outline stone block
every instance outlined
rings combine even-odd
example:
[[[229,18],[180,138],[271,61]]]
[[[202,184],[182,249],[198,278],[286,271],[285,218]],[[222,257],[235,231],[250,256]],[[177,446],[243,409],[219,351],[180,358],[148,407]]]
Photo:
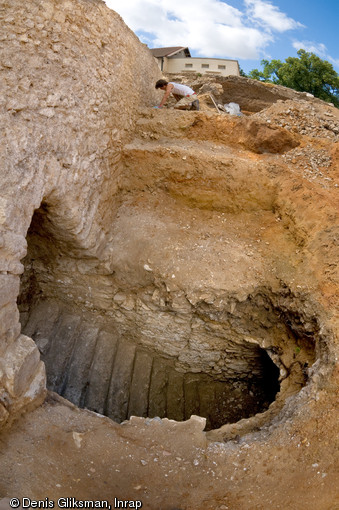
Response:
[[[6,334],[8,330],[12,329],[15,324],[19,322],[19,313],[15,301],[4,306],[0,310],[0,339]]]
[[[130,388],[134,364],[135,352],[135,345],[132,343],[124,341],[120,341],[118,345],[117,351],[112,371],[112,375],[108,398],[107,399],[107,414],[115,421],[120,422],[127,418],[128,404]]]
[[[4,227],[5,228],[9,228],[14,227],[15,223],[17,219],[16,214],[15,207],[12,201],[3,197],[0,197],[0,226]]]
[[[148,407],[148,397],[150,382],[153,360],[152,356],[148,352],[137,351],[135,359],[132,381],[131,382],[128,410],[128,416],[133,415],[147,417]]]
[[[34,374],[29,386],[26,391],[22,397],[23,401],[26,405],[26,406],[31,403],[35,403],[36,406],[43,401],[47,392],[46,387],[46,375],[45,364],[41,361],[40,361]]]
[[[27,249],[27,242],[24,236],[19,234],[15,234],[11,232],[0,232],[0,247],[6,251],[7,253],[11,255],[17,259],[22,259],[26,255]]]
[[[9,273],[15,275],[19,275],[23,273],[24,271],[24,267],[21,263],[16,261],[17,260],[0,259],[0,272],[3,273]]]
[[[32,375],[32,377],[27,386],[26,391],[17,398],[11,400],[10,405],[8,409],[9,413],[9,421],[11,422],[14,418],[22,413],[35,409],[38,406],[42,404],[45,399],[47,393],[46,386],[46,372],[44,363],[40,361]]]
[[[167,416],[171,419],[182,421],[184,418],[184,395],[183,378],[183,374],[178,372],[174,370],[170,370],[168,376],[167,399]]]
[[[15,301],[19,293],[19,287],[20,283],[18,277],[11,275],[0,275],[0,308],[10,303]]]
[[[89,381],[89,385],[84,406],[101,414],[104,414],[107,395],[110,383],[111,374],[117,347],[117,332],[109,333],[104,331],[100,331],[93,359]]]
[[[36,345],[32,339],[24,335],[20,335],[15,342],[10,345],[5,354],[3,363],[6,377],[5,386],[8,392],[12,398],[18,398],[28,389],[37,369],[40,359],[40,355]]]
[[[7,329],[7,331],[1,336],[0,347],[0,357],[2,357],[6,350],[9,345],[20,335],[21,329],[21,325],[22,324],[18,323]]]
[[[62,395],[77,406],[83,405],[82,398],[87,386],[88,382],[91,364],[93,357],[98,335],[98,328],[94,328],[90,327],[85,323],[84,327],[78,332],[75,342],[67,376],[68,384]]]

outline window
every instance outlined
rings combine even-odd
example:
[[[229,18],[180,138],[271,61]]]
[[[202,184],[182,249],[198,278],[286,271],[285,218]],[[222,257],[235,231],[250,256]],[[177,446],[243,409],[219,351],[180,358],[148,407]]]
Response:
[[[202,64],[201,67],[204,68],[209,68],[209,64]]]
[[[193,64],[185,64],[185,68],[192,68],[193,66]]]
[[[226,70],[224,69],[226,69],[226,65],[218,65],[218,69]]]

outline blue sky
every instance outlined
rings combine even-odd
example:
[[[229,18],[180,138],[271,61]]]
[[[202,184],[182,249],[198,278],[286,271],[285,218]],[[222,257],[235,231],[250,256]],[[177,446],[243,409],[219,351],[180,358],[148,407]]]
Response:
[[[147,44],[150,48],[172,46],[188,46],[192,56],[227,58],[236,59],[246,73],[254,68],[261,68],[260,62],[263,58],[284,60],[290,56],[297,56],[297,50],[301,48],[315,53],[320,57],[331,62],[336,71],[339,72],[339,0],[253,0],[105,0],[106,4],[121,15],[127,25],[135,32],[142,42]]]

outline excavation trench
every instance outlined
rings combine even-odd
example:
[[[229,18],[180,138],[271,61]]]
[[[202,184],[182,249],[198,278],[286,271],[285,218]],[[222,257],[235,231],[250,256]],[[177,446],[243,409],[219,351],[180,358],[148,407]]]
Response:
[[[205,417],[207,421],[206,430],[217,429],[222,426],[264,412],[287,385],[297,393],[307,381],[307,371],[314,361],[314,339],[317,333],[316,321],[308,321],[295,311],[295,302],[288,293],[274,296],[263,288],[243,302],[232,302],[212,305],[202,301],[193,305],[187,301],[187,306],[178,312],[173,305],[174,297],[161,284],[115,290],[114,275],[99,276],[76,270],[87,260],[66,257],[57,242],[47,234],[44,216],[47,212],[42,209],[36,213],[27,237],[28,248],[18,301],[23,333],[33,338],[37,344],[46,367],[48,388],[58,393],[78,406],[87,408],[121,422],[133,415],[152,418],[157,417],[184,421],[193,414]],[[110,305],[100,309],[99,303],[103,282],[106,289],[110,287]]]

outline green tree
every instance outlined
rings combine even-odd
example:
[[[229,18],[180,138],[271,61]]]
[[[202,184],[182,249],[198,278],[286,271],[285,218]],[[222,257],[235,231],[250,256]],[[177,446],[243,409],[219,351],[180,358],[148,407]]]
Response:
[[[279,60],[261,60],[263,70],[253,69],[248,75],[250,78],[281,85],[300,91],[308,92],[321,99],[328,102],[332,102],[335,106],[339,108],[339,76],[334,69],[331,63],[321,59],[313,53],[300,49],[297,53],[299,57],[288,57],[283,63]]]
[[[262,60],[260,64],[264,67],[263,71],[259,71],[257,68],[249,72],[249,77],[257,80],[262,81],[279,84],[279,72],[283,64],[280,60],[272,60],[271,62],[267,60]]]

